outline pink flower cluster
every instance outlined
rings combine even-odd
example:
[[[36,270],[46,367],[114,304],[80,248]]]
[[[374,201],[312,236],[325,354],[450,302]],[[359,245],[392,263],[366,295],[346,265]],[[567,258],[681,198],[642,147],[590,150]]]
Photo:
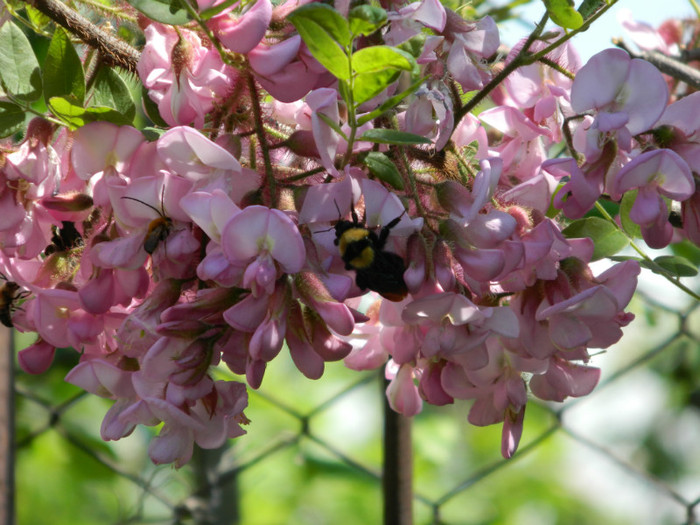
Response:
[[[683,236],[700,245],[700,194],[694,180],[700,169],[699,93],[669,103],[667,83],[655,68],[618,50],[603,51],[584,65],[568,42],[546,56],[560,71],[540,63],[518,69],[494,96],[496,107],[456,120],[457,90],[483,89],[493,75],[488,60],[499,48],[498,32],[491,18],[467,22],[435,0],[424,0],[389,11],[383,42],[396,46],[420,37],[423,48],[418,60],[424,82],[396,115],[402,130],[427,137],[433,144],[403,150],[353,139],[380,122],[368,122],[354,131],[335,79],[314,58],[284,16],[302,1],[274,6],[267,0],[231,5],[206,24],[229,54],[227,64],[214,46],[192,30],[153,23],[145,29],[146,43],[139,66],[140,77],[170,128],[151,143],[138,129],[95,121],[73,132],[57,132],[46,120],[33,120],[23,142],[4,155],[0,175],[0,272],[23,289],[22,307],[7,304],[16,328],[38,334],[36,342],[18,355],[26,371],[39,374],[49,368],[56,348],[71,347],[80,353],[80,363],[67,375],[67,381],[115,402],[102,423],[102,438],[114,441],[130,434],[137,425],[162,425],[148,452],[154,462],[181,465],[190,459],[194,444],[209,449],[244,433],[247,389],[261,386],[267,365],[286,348],[299,371],[308,378],[321,378],[326,362],[341,360],[356,371],[385,367],[391,407],[409,417],[420,412],[423,401],[439,406],[461,399],[473,400],[468,418],[473,425],[503,424],[502,455],[512,457],[520,440],[528,395],[553,402],[590,393],[601,371],[589,365],[590,350],[611,347],[634,317],[626,311],[641,267],[634,261],[619,262],[595,277],[589,266],[595,248],[590,238],[565,238],[550,206],[572,219],[583,217],[604,194],[617,201],[630,192],[637,194],[630,215],[651,247],[662,247]],[[364,295],[337,246],[335,223],[358,211],[359,230],[389,228],[385,246],[370,247],[402,257],[407,297],[396,303],[373,294],[369,307],[357,299]],[[388,154],[400,167],[404,190],[372,177],[361,160],[371,150]],[[549,159],[572,125],[572,157]],[[670,199],[682,203],[682,228],[668,222]],[[243,381],[215,380],[214,368],[225,365]],[[265,129],[258,129],[250,108],[261,100]],[[377,96],[360,109],[370,112],[388,97]],[[251,76],[265,92],[250,92]],[[538,40],[530,51],[543,50],[548,42]],[[199,0],[201,10],[219,3]],[[652,131],[664,129],[662,144]]]

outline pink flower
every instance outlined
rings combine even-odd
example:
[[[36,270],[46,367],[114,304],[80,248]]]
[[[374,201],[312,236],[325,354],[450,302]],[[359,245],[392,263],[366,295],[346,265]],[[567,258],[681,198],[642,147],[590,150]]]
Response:
[[[212,110],[215,101],[224,97],[231,90],[235,80],[233,71],[224,64],[216,50],[203,47],[199,38],[195,33],[181,27],[178,32],[170,26],[154,23],[145,28],[146,43],[137,68],[144,85],[149,91],[149,96],[157,103],[160,114],[167,123],[173,126],[193,123],[198,128],[203,127],[206,114]]]
[[[326,69],[310,56],[299,35],[295,35],[272,45],[260,44],[248,54],[249,63],[254,72],[260,85],[278,101],[288,103],[299,100],[311,90],[317,87],[327,86],[330,82]],[[324,78],[329,80],[324,82]]]
[[[305,263],[305,250],[302,238],[294,222],[285,214],[278,210],[255,205],[247,207],[228,221],[222,232],[221,243],[224,254],[231,263],[238,265],[247,265],[241,286],[250,289],[256,297],[261,293],[272,294],[275,282],[282,272],[291,274],[299,272]]]
[[[413,367],[407,364],[397,367],[394,364],[394,368],[398,368],[396,372],[387,372],[387,379],[391,379],[386,391],[386,395],[391,408],[395,411],[405,416],[410,417],[419,413],[422,409],[422,401],[418,389],[413,380]]]
[[[270,22],[272,15],[272,3],[268,0],[257,0],[252,5],[248,4],[245,11],[234,17],[231,9],[227,9],[220,14],[207,21],[207,25],[224,46],[235,53],[245,54],[251,51],[263,38]]]
[[[695,184],[692,172],[686,163],[678,154],[668,149],[660,149],[642,153],[617,172],[614,181],[614,198],[620,198],[623,193],[636,189],[638,193],[630,213],[630,219],[641,226],[644,239],[651,248],[662,248],[670,242],[672,234],[672,227],[668,221],[668,209],[662,196],[681,201],[688,199],[695,191]]]
[[[466,22],[457,13],[447,10],[447,22],[443,33],[450,44],[447,59],[447,68],[454,78],[462,87],[466,91],[482,88],[491,76],[481,64],[481,60],[489,57],[497,51],[500,41],[498,29],[495,22],[491,17],[487,16],[474,22]]]
[[[623,50],[615,48],[605,50],[593,56],[581,69],[576,76],[571,91],[571,103],[573,110],[579,113],[590,111],[595,112],[595,119],[589,131],[595,136],[599,134],[617,133],[620,146],[627,150],[631,137],[652,128],[665,109],[668,98],[668,90],[665,80],[659,71],[649,63],[640,59],[633,59]],[[591,162],[600,155],[600,147],[595,145],[596,141],[590,140],[591,149],[586,152],[587,161]]]

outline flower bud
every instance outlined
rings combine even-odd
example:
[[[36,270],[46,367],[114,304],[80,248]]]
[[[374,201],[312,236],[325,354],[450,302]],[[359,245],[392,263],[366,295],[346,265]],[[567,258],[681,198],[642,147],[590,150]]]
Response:
[[[89,195],[81,193],[70,193],[68,194],[61,194],[53,196],[49,196],[42,199],[41,204],[46,208],[50,210],[65,212],[76,212],[86,210],[93,206],[93,200]]]

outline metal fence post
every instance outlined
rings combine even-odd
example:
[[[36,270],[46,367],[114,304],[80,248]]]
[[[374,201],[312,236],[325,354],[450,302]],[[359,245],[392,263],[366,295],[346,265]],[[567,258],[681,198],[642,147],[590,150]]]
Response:
[[[224,469],[221,464],[225,454],[230,450],[231,446],[228,440],[221,448],[209,450],[200,448],[195,446],[192,463],[195,485],[196,489],[194,495],[195,499],[194,508],[190,509],[197,522],[203,525],[235,525],[239,523],[240,518],[239,490],[236,476],[227,476],[225,481],[221,480],[221,474]]]
[[[0,523],[7,525],[12,525],[15,519],[14,498],[15,494],[14,477],[14,372],[14,356],[13,331],[0,325],[0,499]]]
[[[412,482],[412,476],[413,458],[411,428],[412,420],[393,411],[390,407],[383,390],[382,393],[384,408],[384,437],[383,446],[384,450],[383,469],[383,487],[384,525],[413,525],[413,514],[412,505],[413,501]],[[386,387],[387,383],[382,382]]]

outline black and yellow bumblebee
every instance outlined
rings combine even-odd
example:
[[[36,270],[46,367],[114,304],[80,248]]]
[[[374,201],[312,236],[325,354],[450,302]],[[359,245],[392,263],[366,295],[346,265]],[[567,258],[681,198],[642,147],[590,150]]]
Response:
[[[401,301],[409,293],[403,278],[405,267],[404,260],[397,254],[389,252],[384,249],[392,228],[398,224],[403,214],[391,221],[380,230],[379,235],[360,222],[353,207],[352,212],[352,221],[340,219],[334,226],[336,237],[333,244],[337,245],[346,270],[354,270],[356,274],[356,285],[363,291],[368,289],[377,292],[385,298],[392,301]]]
[[[17,283],[10,281],[0,272],[0,278],[3,282],[0,286],[0,322],[6,327],[11,328],[14,326],[12,320],[12,313],[16,310],[16,306],[14,304],[16,300],[26,297],[29,292],[20,292],[20,287]]]

